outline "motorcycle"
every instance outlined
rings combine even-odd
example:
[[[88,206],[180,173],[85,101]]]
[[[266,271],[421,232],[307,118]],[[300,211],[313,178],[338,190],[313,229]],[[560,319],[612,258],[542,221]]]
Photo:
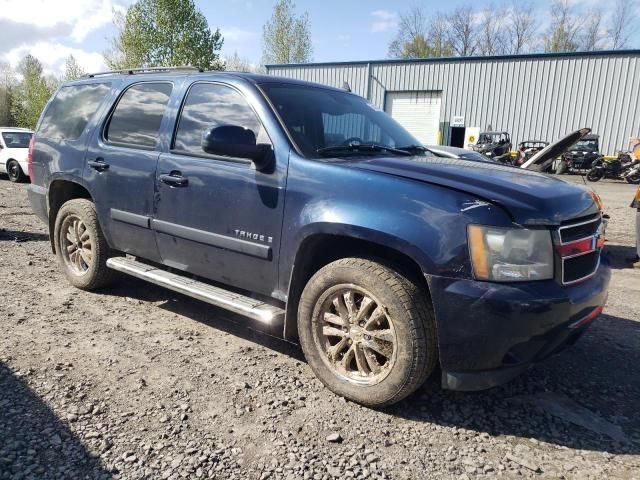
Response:
[[[631,168],[627,171],[624,177],[627,182],[633,184],[640,184],[640,160],[636,160],[633,164]]]
[[[623,163],[623,162],[620,158],[607,162],[601,157],[600,157],[591,164],[591,168],[587,174],[587,179],[592,182],[596,182],[603,178],[615,179],[620,180],[625,180],[630,183],[637,183],[640,179],[640,161],[630,162]]]

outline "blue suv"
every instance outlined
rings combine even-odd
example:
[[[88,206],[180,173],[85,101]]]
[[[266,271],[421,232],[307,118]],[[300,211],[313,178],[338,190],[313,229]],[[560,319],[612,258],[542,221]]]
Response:
[[[356,94],[324,86],[280,78],[247,74],[166,69],[153,72],[138,70],[93,75],[61,85],[43,112],[29,151],[30,201],[36,214],[48,224],[52,247],[64,273],[72,284],[87,291],[104,287],[123,272],[243,315],[300,344],[313,373],[332,391],[365,405],[380,406],[399,401],[421,386],[438,367],[444,389],[477,390],[501,384],[578,338],[603,308],[611,271],[601,258],[603,219],[597,202],[586,189],[537,173],[487,162],[434,157],[394,120]]]

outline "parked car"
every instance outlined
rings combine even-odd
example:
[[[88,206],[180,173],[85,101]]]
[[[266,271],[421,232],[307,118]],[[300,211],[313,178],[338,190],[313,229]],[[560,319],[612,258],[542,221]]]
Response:
[[[426,151],[438,157],[447,158],[454,158],[468,160],[488,162],[495,162],[492,159],[480,153],[466,149],[457,147],[437,145],[424,145],[425,151]]]
[[[27,161],[28,148],[33,132],[26,129],[5,127],[0,129],[0,171],[7,174],[10,181],[15,182],[23,181],[29,176]]]
[[[240,73],[158,71],[154,73],[134,72],[96,75],[60,86],[40,119],[31,151],[32,184],[27,192],[34,211],[48,225],[52,248],[69,283],[90,291],[114,282],[116,270],[244,315],[292,341],[299,341],[311,369],[331,391],[369,407],[391,404],[414,392],[438,367],[444,389],[479,390],[501,384],[579,338],[604,307],[611,271],[602,256],[602,215],[587,189],[545,175],[493,163],[433,157],[397,122],[353,93],[297,80]]]
[[[534,155],[549,145],[549,142],[537,140],[526,140],[518,144],[517,153],[515,164],[516,166],[520,166],[528,160]]]
[[[474,150],[485,155],[486,156],[495,159],[504,163],[511,163],[510,155],[512,146],[510,136],[508,132],[502,131],[504,132],[481,132],[478,137],[478,141],[473,147]]]
[[[603,155],[599,151],[599,136],[594,134],[590,134],[585,136],[573,145],[563,154],[557,170],[557,174],[568,173],[579,173],[586,174],[591,168],[595,160],[602,159]]]

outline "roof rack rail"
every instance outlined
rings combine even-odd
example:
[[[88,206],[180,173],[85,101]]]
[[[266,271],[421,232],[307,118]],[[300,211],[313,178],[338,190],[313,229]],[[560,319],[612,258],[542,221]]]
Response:
[[[180,72],[204,72],[204,69],[190,66],[172,66],[170,67],[145,67],[130,69],[125,69],[90,73],[83,76],[83,78],[93,78],[97,76],[120,74],[123,75],[129,75],[149,73]]]

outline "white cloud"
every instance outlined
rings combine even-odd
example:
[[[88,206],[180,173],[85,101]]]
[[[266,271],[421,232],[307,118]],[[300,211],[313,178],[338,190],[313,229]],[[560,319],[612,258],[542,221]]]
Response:
[[[76,42],[82,42],[88,34],[112,22],[113,9],[122,11],[125,5],[132,4],[134,0],[22,0],[18,1],[12,0],[0,0],[0,19],[6,19],[13,22],[39,28],[45,30],[65,24],[71,28],[70,37]],[[28,39],[24,38],[24,43],[28,43]]]
[[[384,32],[394,29],[398,23],[398,14],[395,12],[386,11],[388,10],[379,9],[371,12],[370,14],[373,18],[373,21],[371,25],[371,31],[375,33]]]
[[[64,73],[65,61],[69,55],[73,55],[76,59],[78,63],[85,71],[90,72],[104,71],[106,68],[102,54],[97,52],[88,52],[82,49],[69,47],[59,43],[41,42],[31,45],[24,45],[13,49],[8,52],[1,58],[7,61],[15,68],[22,58],[28,54],[32,55],[39,59],[43,66],[44,73],[59,76]]]
[[[230,41],[236,43],[241,43],[250,41],[257,37],[257,32],[243,29],[238,27],[232,26],[221,26],[219,28],[225,42]],[[213,31],[217,27],[211,27]]]

